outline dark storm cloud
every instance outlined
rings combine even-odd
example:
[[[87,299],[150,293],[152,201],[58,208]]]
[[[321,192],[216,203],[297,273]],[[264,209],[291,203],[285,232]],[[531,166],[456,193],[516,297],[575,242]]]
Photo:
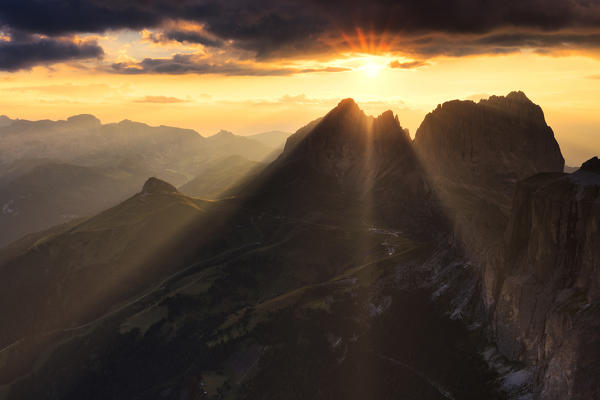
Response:
[[[516,47],[518,46],[536,48],[593,48],[600,47],[600,32],[596,33],[505,33],[489,35],[478,39],[475,43],[481,46],[489,46]]]
[[[221,48],[224,44],[224,41],[217,38],[211,38],[202,32],[186,30],[169,29],[164,32],[156,34],[153,33],[149,35],[149,39],[156,43],[164,43],[170,41],[184,42],[204,45],[205,46]]]
[[[10,41],[0,41],[0,70],[7,71],[14,71],[22,69],[28,69],[36,65],[43,65],[66,61],[96,58],[102,57],[104,53],[101,47],[99,47],[95,41],[77,42],[65,39],[39,38],[28,38],[28,39],[12,37]]]
[[[585,49],[598,47],[600,30],[600,0],[516,0],[494,1],[470,0],[374,0],[368,1],[346,0],[177,0],[1,0],[0,5],[0,27],[51,36],[125,28],[136,30],[146,28],[155,30],[154,39],[196,43],[219,48],[232,41],[232,49],[250,51],[256,60],[326,54],[344,47],[359,51],[372,52],[377,49],[365,46],[358,36],[358,28],[368,36],[387,37],[390,45],[386,50],[417,54],[424,58],[439,55],[503,54],[518,51],[523,47],[530,47],[540,52],[550,52],[555,48]],[[202,24],[204,32],[200,33],[172,28],[172,22],[182,20]],[[173,69],[176,73],[191,67],[175,65]],[[161,69],[165,71],[173,68],[164,64]],[[521,32],[517,34],[505,34],[501,32]]]
[[[332,23],[346,29],[358,27],[409,32],[423,31],[480,33],[507,26],[548,30],[578,27],[597,27],[600,22],[599,0],[516,0],[494,1],[468,0],[455,1],[447,0],[373,0],[369,1],[341,0],[322,1],[318,0],[231,0],[225,1],[203,0],[28,0],[3,0],[0,6],[0,20],[13,28],[49,34],[77,32],[99,32],[109,29],[154,27],[166,19],[182,19],[206,22],[212,31],[229,38],[252,38],[257,39],[271,35],[284,41],[297,38],[306,33],[318,33]]]

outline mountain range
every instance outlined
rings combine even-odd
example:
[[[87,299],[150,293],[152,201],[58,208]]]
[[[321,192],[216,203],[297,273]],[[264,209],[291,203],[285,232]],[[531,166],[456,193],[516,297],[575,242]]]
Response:
[[[600,396],[600,307],[600,234],[600,162],[595,157],[570,174],[564,173],[564,158],[542,111],[520,91],[479,101],[450,101],[427,114],[413,141],[390,110],[376,117],[366,115],[351,98],[343,100],[333,110],[292,134],[275,160],[258,164],[230,156],[231,171],[198,161],[190,143],[182,144],[180,165],[192,165],[205,176],[185,183],[149,177],[132,197],[92,217],[77,219],[19,239],[0,251],[0,314],[8,321],[0,326],[0,396],[9,399],[126,399],[366,399],[592,399]],[[216,193],[211,201],[185,195],[186,191]],[[174,154],[178,145],[159,141],[161,151]],[[231,140],[231,134],[223,132],[202,142]]]
[[[199,178],[206,181],[212,175],[202,175],[216,166],[223,169],[235,169],[240,177],[256,167],[256,163],[274,159],[285,141],[286,134],[282,132],[266,132],[255,139],[222,131],[206,138],[191,130],[163,126],[155,127],[127,120],[111,124],[103,124],[92,115],[77,115],[62,121],[34,121],[3,119],[0,124],[0,245],[4,245],[24,235],[78,218],[90,216],[133,195],[149,176],[155,176],[180,186]],[[227,188],[215,175],[206,192],[197,186],[193,195],[212,198]],[[231,156],[242,157],[249,162],[241,163]]]

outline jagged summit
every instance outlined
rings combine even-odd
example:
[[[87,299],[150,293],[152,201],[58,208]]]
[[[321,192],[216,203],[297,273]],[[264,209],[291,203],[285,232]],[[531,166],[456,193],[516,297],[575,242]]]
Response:
[[[561,172],[564,167],[564,160],[551,128],[546,123],[541,108],[529,100],[523,92],[512,92],[505,96],[493,96],[477,103],[457,100],[445,103],[427,115],[415,134],[415,143],[416,149],[433,174],[451,177],[456,180],[480,184],[493,182],[508,183],[525,178],[539,172]]]
[[[531,101],[526,95],[523,91],[517,90],[519,91],[513,91],[508,94],[505,98],[512,101],[522,101],[532,103]],[[490,97],[497,98],[501,98],[504,96],[492,96]]]
[[[376,117],[366,115],[351,97],[343,100],[320,120],[316,120],[299,130],[288,139],[284,152],[279,160],[279,164],[290,164],[289,176],[295,176],[300,171],[315,171],[321,176],[326,176],[349,190],[359,188],[363,191],[384,179],[397,179],[399,187],[409,180],[406,176],[418,175],[418,163],[415,158],[410,137],[392,111],[387,111]]]
[[[340,101],[335,109],[341,109],[348,110],[361,111],[359,107],[355,101],[351,98],[345,98]]]
[[[179,191],[172,185],[164,181],[154,177],[150,177],[144,184],[141,193],[149,194],[170,193],[176,193]]]

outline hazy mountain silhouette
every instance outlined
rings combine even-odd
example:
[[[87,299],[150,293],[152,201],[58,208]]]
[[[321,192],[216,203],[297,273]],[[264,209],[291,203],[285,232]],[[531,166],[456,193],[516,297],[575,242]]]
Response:
[[[248,138],[258,141],[267,146],[277,149],[283,147],[287,139],[291,133],[277,130],[273,130],[275,131],[271,131],[245,136]]]
[[[0,168],[0,246],[27,233],[31,233],[74,218],[92,215],[133,195],[149,176],[157,176],[179,186],[191,181],[217,160],[234,155],[257,161],[277,157],[277,146],[270,147],[258,141],[233,134],[205,139],[194,131],[163,126],[155,127],[127,120],[114,124],[103,124],[93,115],[77,115],[62,121],[34,121],[2,119],[0,123]],[[241,169],[226,178],[228,183],[221,182],[222,174],[208,174],[202,178],[207,189],[194,192],[214,197],[244,175]]]
[[[207,137],[207,142],[213,154],[223,154],[227,155],[232,154],[240,155],[252,161],[262,161],[268,159],[270,160],[279,154],[272,155],[278,148],[274,146],[272,147],[264,144],[260,141],[252,139],[248,137],[236,135],[228,131],[222,130],[215,134]]]
[[[250,179],[261,171],[266,165],[266,163],[251,161],[237,155],[210,160],[205,163],[199,168],[198,175],[180,187],[180,190],[187,195],[209,199],[216,199],[230,195],[230,191],[239,184]]]
[[[263,169],[227,187],[225,199],[211,202],[187,197],[169,183],[152,178],[130,199],[96,216],[25,237],[0,252],[0,304],[9,322],[0,328],[0,385],[6,398],[164,398],[168,399],[211,398],[331,398],[506,399],[589,399],[598,395],[598,273],[597,255],[600,188],[597,159],[592,159],[574,174],[562,174],[564,162],[551,129],[545,123],[541,109],[519,92],[479,102],[448,102],[428,115],[412,141],[391,111],[368,117],[350,98],[288,138],[283,153]],[[197,186],[206,190],[213,165],[231,165],[236,175],[248,162],[238,158],[199,164]]]

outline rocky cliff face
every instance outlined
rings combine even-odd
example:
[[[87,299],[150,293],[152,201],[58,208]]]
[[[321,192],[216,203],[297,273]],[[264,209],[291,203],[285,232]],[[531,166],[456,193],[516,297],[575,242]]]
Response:
[[[600,175],[592,170],[593,159],[575,174],[540,174],[518,183],[512,213],[506,234],[502,259],[488,262],[484,275],[484,291],[486,306],[491,311],[493,331],[500,351],[510,358],[538,366],[538,388],[541,399],[591,399],[600,397],[600,389],[594,378],[600,372]]]
[[[456,100],[445,103],[427,115],[416,133],[415,139],[416,149],[432,175],[441,175],[458,181],[480,185],[509,185],[539,172],[562,172],[565,164],[552,130],[546,123],[541,108],[532,102],[521,92],[512,92],[506,96],[492,96],[488,99],[477,102]]]
[[[546,123],[541,108],[532,102],[521,92],[512,92],[506,96],[493,96],[477,103],[457,100],[445,103],[427,115],[416,133],[414,143],[416,152],[448,217],[453,224],[456,239],[472,259],[479,259],[488,250],[490,245],[501,237],[508,221],[514,188],[517,181],[541,172],[563,172],[564,161],[552,130]]]
[[[440,285],[452,293],[449,299],[461,312],[470,307],[471,318],[485,323],[500,352],[510,360],[519,361],[536,371],[531,383],[534,396],[540,399],[598,399],[600,389],[594,378],[600,371],[599,301],[600,297],[600,178],[597,158],[586,162],[579,171],[572,174],[563,174],[564,161],[551,129],[547,126],[541,109],[520,92],[514,92],[505,97],[493,96],[478,103],[459,101],[445,103],[427,116],[417,132],[415,140],[416,150],[448,217],[454,225],[451,242],[465,258],[470,274],[447,267],[439,278]]]

